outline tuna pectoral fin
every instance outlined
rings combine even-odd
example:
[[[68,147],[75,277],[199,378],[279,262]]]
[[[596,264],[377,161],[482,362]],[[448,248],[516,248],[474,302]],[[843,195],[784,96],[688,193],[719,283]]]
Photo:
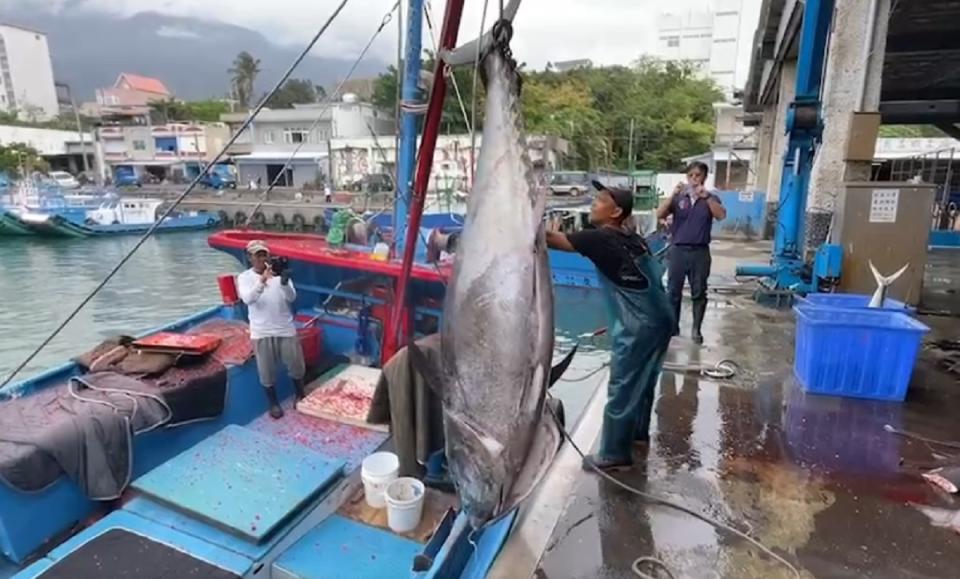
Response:
[[[571,363],[575,354],[579,346],[578,342],[563,358],[560,362],[551,368],[549,378],[548,387],[553,385],[560,379]]]
[[[553,460],[561,445],[563,438],[556,421],[548,409],[543,410],[531,446],[524,463],[513,483],[505,501],[499,510],[500,514],[507,513],[528,497],[538,484],[552,464]]]
[[[443,400],[442,376],[439,368],[417,345],[413,340],[408,345],[409,360],[413,368],[424,380],[428,388]]]

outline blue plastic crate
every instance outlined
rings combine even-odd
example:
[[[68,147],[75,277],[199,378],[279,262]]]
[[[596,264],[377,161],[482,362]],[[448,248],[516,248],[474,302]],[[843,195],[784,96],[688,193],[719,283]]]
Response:
[[[904,312],[875,309],[841,309],[821,308],[801,305],[793,307],[797,318],[794,368],[796,376],[805,390],[812,393],[893,401],[901,401],[905,398],[923,336],[930,329]]]
[[[810,293],[803,297],[797,296],[795,300],[797,304],[818,307],[849,309],[873,309],[896,310],[911,312],[915,309],[901,301],[890,298],[885,298],[882,308],[868,308],[872,295],[833,293]]]

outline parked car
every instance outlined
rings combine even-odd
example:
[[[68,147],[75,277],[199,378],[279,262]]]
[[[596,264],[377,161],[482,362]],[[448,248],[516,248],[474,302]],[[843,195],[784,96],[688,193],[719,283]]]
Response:
[[[74,176],[67,172],[63,171],[50,171],[49,176],[61,189],[76,189],[80,187],[80,183]]]
[[[588,172],[576,171],[559,171],[551,174],[549,180],[549,184],[550,190],[553,195],[564,195],[577,196],[581,194],[589,192],[591,188],[590,178]]]
[[[237,189],[237,179],[236,170],[233,165],[224,163],[218,163],[208,170],[201,179],[200,184],[207,187],[219,190],[226,189]]]
[[[393,179],[390,175],[383,173],[377,174],[368,174],[353,182],[349,185],[348,189],[355,192],[366,192],[370,193],[389,192],[393,190]]]
[[[142,187],[142,182],[137,172],[132,166],[126,165],[119,165],[114,168],[114,185],[117,187]]]

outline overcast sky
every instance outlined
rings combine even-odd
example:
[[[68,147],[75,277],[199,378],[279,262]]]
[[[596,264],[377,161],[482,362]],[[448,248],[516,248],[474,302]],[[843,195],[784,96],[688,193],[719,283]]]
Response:
[[[540,69],[549,61],[588,58],[599,64],[627,64],[642,54],[654,52],[657,35],[657,15],[663,11],[679,12],[708,9],[712,0],[523,0],[517,19],[513,46],[516,57],[534,68]],[[338,0],[1,0],[0,5],[7,2],[52,9],[68,4],[118,15],[128,15],[143,11],[155,11],[172,15],[213,19],[257,30],[274,42],[291,45],[300,44],[313,34],[338,4]],[[340,54],[347,58],[357,53],[368,40],[386,12],[396,0],[351,0],[338,19],[318,45],[317,52]],[[483,1],[468,1],[461,30],[461,40],[473,39],[479,30]],[[374,55],[387,62],[395,58],[397,31],[395,21],[373,47]],[[740,36],[742,46],[750,43],[760,0],[744,0],[746,8]],[[442,18],[445,0],[432,0],[437,22]],[[499,0],[491,0],[489,5],[488,23],[499,9]]]

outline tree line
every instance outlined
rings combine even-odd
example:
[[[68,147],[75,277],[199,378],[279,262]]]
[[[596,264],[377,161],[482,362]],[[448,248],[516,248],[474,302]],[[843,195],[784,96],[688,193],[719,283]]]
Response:
[[[642,58],[629,67],[621,66],[572,70],[564,72],[537,72],[521,70],[522,80],[521,102],[526,131],[530,134],[548,134],[565,138],[571,145],[568,169],[593,170],[600,168],[628,170],[638,169],[675,170],[681,168],[683,158],[705,152],[711,147],[714,135],[714,103],[724,98],[712,80],[702,78],[687,64]],[[393,111],[396,104],[397,69],[392,67],[377,79],[374,101],[379,107]],[[467,123],[455,98],[451,96],[445,104],[441,130],[452,133],[466,132]],[[458,69],[454,72],[469,115],[473,99],[472,70]],[[482,127],[483,91],[478,82],[477,131]],[[428,54],[423,65],[430,71],[433,67],[433,57]]]

